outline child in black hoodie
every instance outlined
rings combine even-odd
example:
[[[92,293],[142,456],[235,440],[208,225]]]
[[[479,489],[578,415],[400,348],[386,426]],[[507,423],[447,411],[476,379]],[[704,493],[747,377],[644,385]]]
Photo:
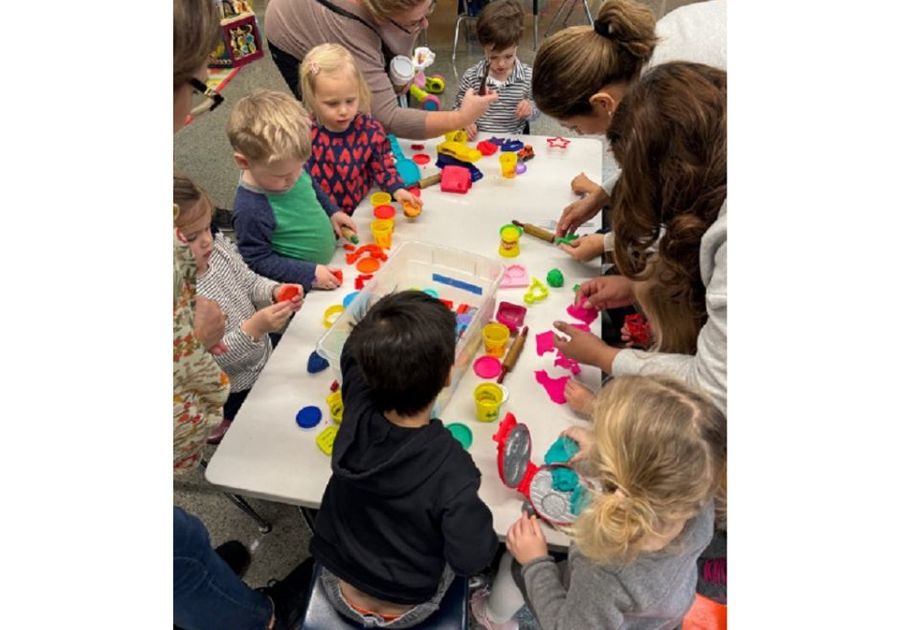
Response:
[[[470,455],[431,414],[438,393],[447,385],[455,355],[455,317],[442,303],[419,291],[405,291],[380,298],[351,332],[341,356],[344,411],[332,454],[332,476],[325,491],[309,550],[322,567],[321,583],[333,607],[350,620],[379,627],[406,628],[422,622],[438,607],[455,574],[470,576],[490,565],[498,546],[490,511],[477,495],[481,476]]]

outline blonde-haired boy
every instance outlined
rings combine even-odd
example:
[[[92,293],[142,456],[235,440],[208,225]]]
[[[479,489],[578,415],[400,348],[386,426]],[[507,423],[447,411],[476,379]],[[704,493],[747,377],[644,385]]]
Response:
[[[227,130],[235,161],[242,172],[234,203],[234,224],[239,250],[249,267],[257,273],[278,281],[302,284],[304,288],[335,289],[341,284],[339,280],[328,266],[343,226],[356,232],[356,226],[350,217],[332,204],[329,198],[310,177],[303,167],[311,153],[309,115],[292,95],[268,90],[258,90],[241,99],[232,110]]]

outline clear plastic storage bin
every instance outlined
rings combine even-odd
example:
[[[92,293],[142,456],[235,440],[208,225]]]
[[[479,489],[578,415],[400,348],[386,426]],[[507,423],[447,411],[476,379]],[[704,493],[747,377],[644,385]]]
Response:
[[[503,263],[475,254],[436,244],[414,241],[401,244],[392,254],[389,259],[317,343],[317,352],[328,361],[336,377],[340,380],[340,357],[344,344],[350,333],[352,323],[359,320],[374,301],[389,293],[408,289],[433,290],[439,294],[439,299],[452,300],[454,312],[463,304],[467,304],[475,310],[470,323],[458,338],[455,362],[451,372],[451,384],[440,393],[435,406],[435,413],[440,413],[455,390],[461,377],[480,350],[482,329],[491,319],[496,307],[496,295],[504,270]],[[448,280],[458,284],[446,284]]]

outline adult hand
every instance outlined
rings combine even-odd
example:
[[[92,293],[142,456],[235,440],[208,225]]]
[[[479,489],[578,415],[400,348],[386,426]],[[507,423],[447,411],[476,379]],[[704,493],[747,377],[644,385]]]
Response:
[[[248,319],[243,322],[241,326],[242,330],[254,339],[259,339],[265,334],[271,332],[278,332],[282,330],[293,312],[295,312],[291,301],[286,302],[278,302],[259,310]]]
[[[331,216],[331,220],[334,232],[337,238],[342,238],[343,236],[342,228],[345,227],[349,228],[353,232],[358,233],[355,223],[349,215],[342,211],[338,211]]]
[[[459,111],[465,121],[464,126],[468,125],[473,123],[486,113],[491,104],[499,98],[499,94],[495,91],[488,91],[484,96],[478,95],[472,88],[468,88],[460,104]]]
[[[588,300],[592,306],[598,310],[623,307],[634,303],[635,299],[634,290],[634,281],[622,276],[602,276],[582,282],[576,297],[576,304],[581,305],[584,299]]]
[[[220,344],[225,331],[225,316],[217,302],[198,295],[195,300],[194,317],[194,335],[206,349],[212,352],[214,348]],[[221,346],[221,351],[213,352],[220,355],[224,350],[224,346]]]
[[[560,243],[559,248],[580,262],[587,262],[603,254],[604,252],[604,238],[602,234],[592,234],[580,237],[572,241],[568,244],[564,243]]]
[[[313,288],[329,290],[338,288],[341,283],[340,279],[333,273],[339,269],[337,268],[330,268],[323,265],[317,265],[315,272],[315,279],[312,284]]]
[[[598,214],[602,206],[597,201],[598,196],[589,194],[583,198],[573,202],[564,208],[556,227],[556,236],[561,237],[573,231],[584,223]]]
[[[471,141],[475,139],[477,135],[478,131],[476,123],[472,123],[465,126],[464,129],[466,133],[468,140]]]
[[[405,189],[397,189],[393,195],[395,200],[401,203],[411,204],[420,211],[423,205],[422,200]]]
[[[529,516],[523,512],[519,519],[512,524],[507,532],[506,545],[508,550],[520,564],[524,565],[530,561],[548,554],[547,544],[539,522],[536,516]]]
[[[573,192],[577,195],[595,194],[603,188],[584,174],[586,173],[582,172],[573,178],[570,185]]]
[[[516,117],[520,119],[524,119],[530,117],[532,113],[532,108],[530,102],[526,99],[521,100],[516,107],[515,113]]]
[[[554,321],[554,327],[570,339],[567,339],[558,335],[554,335],[554,347],[567,357],[576,361],[593,365],[597,365],[597,355],[599,350],[606,345],[601,339],[592,333],[583,330],[561,321]]]
[[[590,448],[593,444],[594,438],[591,432],[584,428],[572,426],[563,431],[561,435],[569,438],[578,444],[580,450],[571,458],[570,462],[577,462],[587,457]]]

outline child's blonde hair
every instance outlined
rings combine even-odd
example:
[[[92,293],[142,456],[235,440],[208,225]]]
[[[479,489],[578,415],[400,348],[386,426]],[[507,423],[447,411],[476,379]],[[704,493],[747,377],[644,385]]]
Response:
[[[619,82],[630,83],[638,78],[643,67],[650,59],[657,41],[655,30],[656,21],[653,12],[645,5],[635,0],[608,0],[601,5],[593,26],[572,26],[557,32],[542,43],[535,57],[533,68],[533,95],[539,109],[554,118],[562,119],[591,114],[593,110],[589,99],[604,86]]]
[[[173,180],[173,201],[177,210],[174,221],[175,228],[182,228],[198,219],[202,212],[212,213],[212,205],[205,191],[199,187],[187,176],[175,174]]]
[[[725,510],[726,418],[707,397],[672,379],[625,376],[616,378],[604,386],[594,402],[594,443],[589,452],[588,462],[594,469],[602,491],[574,524],[573,531],[576,543],[586,556],[600,562],[632,562],[641,550],[641,545],[649,536],[660,535],[673,521],[694,517],[711,498],[716,497],[718,509]]]
[[[311,153],[310,125],[308,115],[300,103],[290,94],[269,90],[257,90],[237,101],[231,112],[227,130],[229,140],[235,151],[242,154],[249,162],[268,163],[285,159],[295,159],[306,161]]]
[[[330,76],[342,72],[348,73],[356,80],[359,93],[359,111],[370,113],[371,103],[371,91],[352,55],[346,48],[339,44],[331,43],[325,43],[312,48],[306,55],[300,67],[301,92],[304,99],[304,105],[311,111],[315,111],[311,101],[315,98],[315,86],[316,78],[322,74]]]

